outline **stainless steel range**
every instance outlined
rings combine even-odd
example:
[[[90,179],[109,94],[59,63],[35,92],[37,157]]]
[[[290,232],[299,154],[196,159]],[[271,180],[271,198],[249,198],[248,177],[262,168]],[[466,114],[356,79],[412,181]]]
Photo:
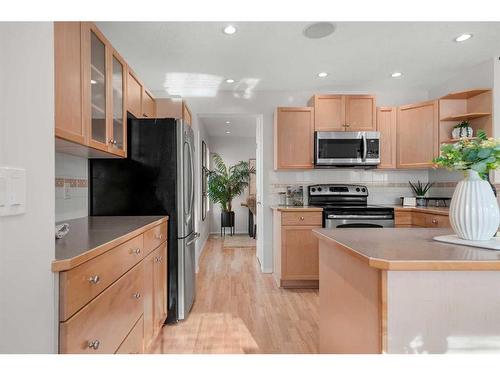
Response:
[[[328,228],[373,228],[394,227],[394,209],[388,207],[368,205],[367,200],[369,192],[366,186],[360,185],[326,184],[312,185],[308,187],[309,205],[323,208],[323,227]]]

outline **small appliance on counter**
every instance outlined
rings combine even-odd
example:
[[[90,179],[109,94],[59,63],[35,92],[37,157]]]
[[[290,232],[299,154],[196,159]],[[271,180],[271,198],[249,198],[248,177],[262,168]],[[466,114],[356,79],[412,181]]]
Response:
[[[362,185],[323,184],[319,185],[312,185],[308,187],[309,205],[323,208],[323,228],[377,228],[394,227],[394,209],[388,207],[369,205],[367,204],[368,188]]]

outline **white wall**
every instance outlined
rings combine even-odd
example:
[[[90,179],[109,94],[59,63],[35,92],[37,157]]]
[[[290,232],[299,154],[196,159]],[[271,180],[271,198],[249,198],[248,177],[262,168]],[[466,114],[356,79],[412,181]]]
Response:
[[[84,217],[88,215],[88,159],[67,154],[61,153],[55,153],[55,175],[56,179],[55,196],[55,216],[56,222]],[[67,195],[64,194],[64,184],[69,185],[66,189]]]
[[[256,139],[253,137],[209,137],[209,147],[211,153],[218,153],[223,159],[227,166],[235,165],[240,161],[247,161],[256,157]],[[248,208],[241,206],[241,203],[246,201],[248,194],[248,188],[244,193],[233,200],[232,207],[235,214],[235,233],[248,233]],[[210,217],[210,233],[220,233],[220,215],[221,211],[219,205],[211,204]],[[228,233],[228,227],[225,232]]]
[[[56,351],[57,316],[56,311],[56,277],[51,271],[51,263],[55,258],[54,219],[54,72],[53,23],[0,23],[0,49],[2,56],[0,60],[0,165],[25,168],[27,177],[27,210],[25,214],[0,218],[0,353],[52,353]]]

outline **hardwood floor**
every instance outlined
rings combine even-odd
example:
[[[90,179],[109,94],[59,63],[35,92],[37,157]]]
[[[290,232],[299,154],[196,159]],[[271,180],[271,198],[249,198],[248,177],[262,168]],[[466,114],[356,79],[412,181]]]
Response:
[[[197,276],[197,294],[195,303],[188,319],[175,325],[164,327],[162,332],[150,349],[152,353],[318,353],[319,294],[317,290],[285,290],[277,287],[271,274],[261,274],[254,248],[223,248],[221,237],[213,237],[208,240],[200,262],[200,271]]]

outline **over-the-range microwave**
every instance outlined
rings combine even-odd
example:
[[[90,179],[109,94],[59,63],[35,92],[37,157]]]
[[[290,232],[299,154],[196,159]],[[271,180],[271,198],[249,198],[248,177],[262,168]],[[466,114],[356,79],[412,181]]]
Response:
[[[314,157],[315,167],[320,168],[344,167],[357,168],[375,168],[380,162],[380,133],[371,131],[351,132],[323,132],[319,131],[315,132]]]

